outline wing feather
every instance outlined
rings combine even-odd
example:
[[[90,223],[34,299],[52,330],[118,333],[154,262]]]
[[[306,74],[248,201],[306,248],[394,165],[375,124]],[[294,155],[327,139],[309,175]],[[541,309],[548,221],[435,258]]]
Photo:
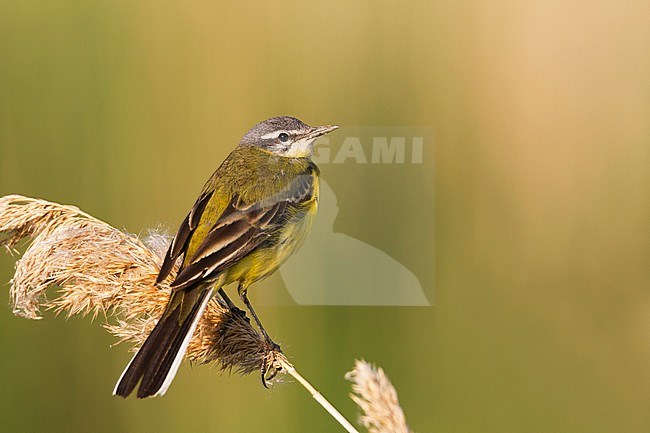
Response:
[[[170,273],[177,260],[187,249],[191,236],[196,229],[206,207],[214,192],[210,191],[201,194],[195,203],[193,207],[180,226],[177,233],[172,241],[165,257],[158,276],[156,280],[156,284],[161,283]]]
[[[297,177],[275,195],[260,202],[246,203],[240,195],[234,195],[229,204],[207,233],[190,259],[185,261],[185,265],[180,271],[171,285],[173,290],[181,290],[189,288],[197,282],[217,277],[222,272],[240,260],[274,235],[286,220],[292,207],[313,197],[314,175],[310,174]],[[183,251],[187,251],[188,239],[185,243]],[[188,215],[188,221],[192,219]]]

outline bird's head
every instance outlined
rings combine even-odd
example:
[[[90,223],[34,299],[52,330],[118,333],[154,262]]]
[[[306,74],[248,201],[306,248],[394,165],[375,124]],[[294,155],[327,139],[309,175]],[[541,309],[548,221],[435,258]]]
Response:
[[[297,118],[285,116],[271,118],[259,123],[249,130],[241,140],[240,145],[258,147],[277,155],[289,158],[301,158],[311,156],[314,142],[318,137],[328,133],[339,127],[334,125],[318,126],[309,126]]]

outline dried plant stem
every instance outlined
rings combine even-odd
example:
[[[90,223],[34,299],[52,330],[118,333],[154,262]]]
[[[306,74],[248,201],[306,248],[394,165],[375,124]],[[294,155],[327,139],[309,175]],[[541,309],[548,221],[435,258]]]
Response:
[[[285,359],[279,359],[278,361],[284,371],[289,374],[297,380],[311,395],[323,408],[345,428],[348,433],[359,433],[331,403],[315,388],[302,376],[297,371],[294,366]]]

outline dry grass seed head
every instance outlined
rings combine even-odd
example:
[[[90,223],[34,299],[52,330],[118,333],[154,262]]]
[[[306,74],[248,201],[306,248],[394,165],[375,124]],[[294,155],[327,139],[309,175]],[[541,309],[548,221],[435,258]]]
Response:
[[[0,197],[0,244],[12,249],[22,241],[32,240],[22,257],[16,264],[16,271],[11,283],[11,298],[15,314],[29,319],[41,319],[41,308],[52,309],[67,316],[82,315],[102,316],[106,318],[103,326],[118,338],[118,342],[128,342],[138,346],[145,340],[169,299],[169,281],[155,285],[162,257],[166,250],[170,238],[152,231],[148,237],[151,247],[147,247],[138,237],[124,233],[74,207],[16,195]],[[222,369],[234,370],[243,374],[260,369],[268,352],[263,339],[245,318],[231,312],[218,302],[211,301],[188,348],[187,358],[200,363],[219,363]],[[53,298],[48,300],[45,293],[50,286],[59,286]]]
[[[397,392],[382,369],[362,360],[356,360],[353,370],[346,374],[346,379],[352,382],[352,392],[351,397],[362,411],[358,421],[372,433],[412,433],[407,425],[403,411],[399,404]]]

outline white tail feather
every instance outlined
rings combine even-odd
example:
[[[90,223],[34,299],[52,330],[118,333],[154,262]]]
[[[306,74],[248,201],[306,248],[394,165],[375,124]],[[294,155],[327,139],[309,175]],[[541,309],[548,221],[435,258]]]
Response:
[[[160,389],[153,396],[161,396],[165,394],[176,374],[180,366],[199,321],[203,314],[207,306],[208,302],[212,297],[215,291],[213,290],[207,294],[200,307],[178,351],[171,367]],[[117,395],[117,390],[122,379],[128,370],[133,361],[137,355],[137,352],[132,358],[120,376],[113,390],[113,395]]]
[[[121,381],[122,381],[123,376],[125,375],[136,356],[137,355],[137,351],[136,353],[131,359],[121,374],[114,388],[112,395],[117,395],[117,390]]]
[[[172,365],[163,383],[158,391],[152,396],[155,397],[164,395],[171,384],[177,372],[184,357],[185,353],[195,331],[199,321],[201,318],[206,308],[209,301],[212,297],[214,293],[213,289],[206,296],[201,305],[180,347],[176,355]]]

